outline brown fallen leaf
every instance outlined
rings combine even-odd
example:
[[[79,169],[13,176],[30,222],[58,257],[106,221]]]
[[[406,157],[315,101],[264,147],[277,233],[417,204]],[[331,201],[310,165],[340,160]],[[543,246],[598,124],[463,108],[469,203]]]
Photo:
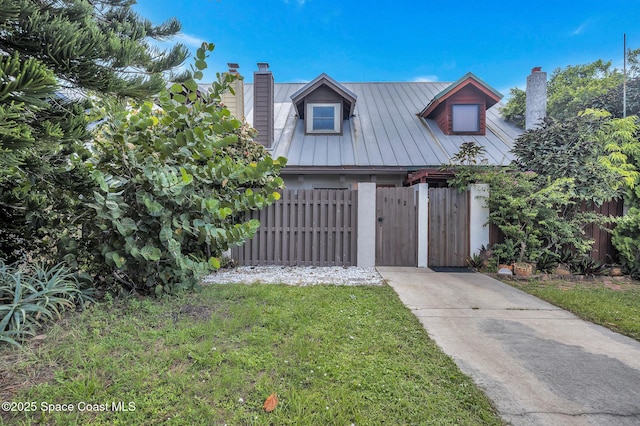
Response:
[[[269,412],[273,411],[276,407],[278,403],[278,399],[276,395],[276,393],[272,393],[266,400],[263,406],[263,407],[266,412]]]

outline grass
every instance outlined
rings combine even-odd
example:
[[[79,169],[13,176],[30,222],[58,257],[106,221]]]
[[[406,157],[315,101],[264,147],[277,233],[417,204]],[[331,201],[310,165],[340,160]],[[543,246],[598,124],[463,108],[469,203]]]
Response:
[[[509,284],[571,312],[582,318],[638,340],[640,340],[640,283],[609,283],[598,281],[573,282],[560,280],[561,281],[529,281],[531,282],[505,281]]]
[[[368,287],[253,285],[208,285],[202,292],[165,300],[135,299],[105,303],[71,316],[48,332],[45,340],[31,342],[21,351],[5,348],[0,353],[0,395],[4,401],[36,402],[36,412],[2,413],[4,421],[14,424],[130,424],[328,425],[419,424],[496,425],[503,424],[486,397],[429,338],[415,316],[403,306],[391,288],[384,286]],[[74,412],[42,411],[42,404],[73,404]],[[261,405],[271,393],[277,393],[280,404],[268,414]],[[112,411],[114,402],[135,411]],[[96,411],[78,411],[87,405]]]

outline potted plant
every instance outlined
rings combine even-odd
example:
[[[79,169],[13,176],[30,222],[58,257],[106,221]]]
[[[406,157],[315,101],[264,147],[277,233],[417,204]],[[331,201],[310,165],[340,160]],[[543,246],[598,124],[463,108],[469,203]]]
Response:
[[[533,264],[525,262],[515,262],[513,265],[513,269],[514,275],[519,276],[530,276],[533,274],[534,266]]]

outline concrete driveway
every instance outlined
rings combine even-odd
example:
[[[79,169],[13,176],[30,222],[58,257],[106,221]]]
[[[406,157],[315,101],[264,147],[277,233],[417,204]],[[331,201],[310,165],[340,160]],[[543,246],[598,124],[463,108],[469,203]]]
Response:
[[[640,342],[579,319],[570,313],[484,275],[472,273],[437,273],[427,269],[400,267],[377,267],[380,273],[397,293],[405,305],[415,313],[431,337],[488,395],[505,421],[514,425],[640,425]]]

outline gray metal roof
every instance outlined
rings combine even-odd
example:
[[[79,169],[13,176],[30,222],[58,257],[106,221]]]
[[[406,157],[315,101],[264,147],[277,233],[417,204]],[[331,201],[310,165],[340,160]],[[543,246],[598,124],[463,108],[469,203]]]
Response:
[[[372,168],[399,168],[411,170],[427,167],[434,167],[450,163],[450,158],[458,152],[460,145],[464,142],[474,141],[486,148],[486,157],[490,164],[506,165],[514,158],[510,152],[513,142],[524,131],[501,119],[499,112],[502,103],[488,109],[486,116],[487,135],[445,135],[433,120],[420,118],[417,114],[436,96],[451,84],[442,82],[412,82],[386,83],[341,83],[345,88],[357,96],[354,115],[344,122],[343,135],[305,135],[303,120],[298,120],[291,96],[307,85],[303,83],[276,83],[274,88],[275,114],[275,137],[272,156],[285,156],[288,160],[287,167]],[[245,84],[245,117],[249,123],[253,123],[253,84]]]

